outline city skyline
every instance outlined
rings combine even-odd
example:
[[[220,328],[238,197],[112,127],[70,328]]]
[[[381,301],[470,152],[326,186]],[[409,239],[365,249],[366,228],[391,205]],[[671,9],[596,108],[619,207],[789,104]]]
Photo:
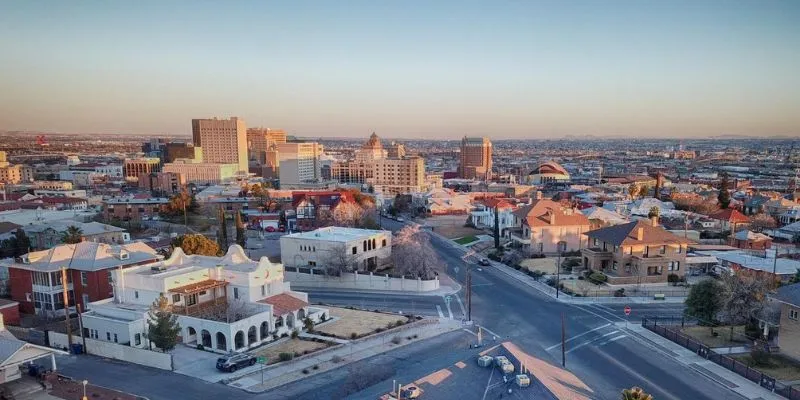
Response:
[[[346,7],[314,2],[284,4],[241,1],[219,8],[207,3],[170,2],[116,3],[6,3],[0,6],[0,47],[11,61],[0,66],[0,129],[72,133],[164,134],[190,135],[192,118],[241,116],[249,127],[272,127],[300,137],[363,137],[374,131],[383,137],[459,139],[464,136],[488,136],[494,140],[556,138],[567,135],[660,137],[759,136],[800,136],[800,117],[794,111],[800,102],[800,35],[800,4],[789,1],[729,1],[649,3],[622,1],[600,4],[595,2],[494,4],[452,2],[395,4],[352,2]]]

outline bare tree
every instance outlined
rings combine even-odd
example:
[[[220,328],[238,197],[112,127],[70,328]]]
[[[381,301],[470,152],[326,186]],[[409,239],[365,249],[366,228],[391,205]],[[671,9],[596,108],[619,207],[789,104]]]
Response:
[[[772,229],[776,227],[777,223],[775,219],[771,216],[763,213],[759,213],[754,215],[750,217],[750,229],[756,232],[761,232],[765,229]]]
[[[765,305],[768,286],[766,279],[758,275],[728,274],[723,274],[723,282],[725,290],[721,313],[721,318],[726,324],[730,325],[730,340],[733,340],[733,326],[747,323],[752,319],[758,317]]]
[[[341,202],[334,210],[332,216],[335,226],[354,227],[358,225],[363,217],[364,213],[364,209],[359,204],[350,202]]]
[[[197,312],[194,316],[205,319],[214,320],[229,323],[233,323],[253,314],[252,306],[240,299],[236,299],[219,305],[206,307]]]
[[[435,274],[443,270],[443,263],[431,245],[429,234],[421,229],[419,225],[408,225],[396,234],[392,251],[392,256],[395,266],[395,270],[403,275],[409,275],[426,279],[432,279]]]
[[[330,248],[324,260],[324,271],[327,276],[339,276],[343,273],[347,272],[351,272],[358,269],[358,261],[355,255],[351,254],[344,243]]]

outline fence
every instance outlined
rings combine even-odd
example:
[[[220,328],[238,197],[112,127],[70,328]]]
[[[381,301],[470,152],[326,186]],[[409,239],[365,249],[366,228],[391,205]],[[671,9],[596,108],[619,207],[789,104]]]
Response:
[[[171,354],[152,351],[114,343],[88,338],[83,339],[79,336],[73,336],[73,343],[83,343],[82,340],[86,340],[86,347],[85,351],[89,354],[120,360],[150,367],[166,370],[173,370]],[[68,339],[66,334],[49,331],[47,334],[50,347],[61,349],[68,349]]]
[[[722,366],[775,393],[792,400],[800,400],[800,390],[784,384],[778,381],[773,377],[757,370],[744,363],[726,355],[717,353],[701,342],[681,332],[676,328],[679,323],[681,327],[697,322],[683,318],[672,318],[646,317],[642,320],[642,326],[678,344],[715,363]]]
[[[423,280],[419,278],[393,277],[385,274],[361,273],[343,273],[337,277],[326,276],[312,269],[285,267],[284,274],[286,280],[291,282],[293,286],[306,288],[311,287],[318,287],[348,289],[382,290],[393,291],[425,292],[439,289],[439,279]]]

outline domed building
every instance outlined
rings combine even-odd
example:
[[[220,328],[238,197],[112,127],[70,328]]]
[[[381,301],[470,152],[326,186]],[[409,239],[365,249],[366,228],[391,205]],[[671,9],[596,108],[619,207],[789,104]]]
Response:
[[[381,141],[377,134],[373,132],[369,138],[364,144],[360,150],[356,151],[355,155],[357,160],[362,161],[369,161],[386,158],[388,152],[384,149]]]
[[[541,163],[528,175],[527,180],[529,184],[538,185],[560,182],[568,182],[570,179],[570,175],[561,165],[554,161],[548,161]]]

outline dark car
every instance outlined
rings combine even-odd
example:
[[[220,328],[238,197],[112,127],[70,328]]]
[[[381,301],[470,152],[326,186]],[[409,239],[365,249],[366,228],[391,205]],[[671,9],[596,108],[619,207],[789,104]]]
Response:
[[[257,360],[255,356],[245,353],[240,354],[233,354],[218,358],[216,364],[216,368],[219,370],[229,372],[233,372],[240,368],[251,366],[255,364]]]
[[[479,264],[483,266],[487,266],[491,265],[490,262],[490,260],[486,258],[483,258],[479,260]]]

